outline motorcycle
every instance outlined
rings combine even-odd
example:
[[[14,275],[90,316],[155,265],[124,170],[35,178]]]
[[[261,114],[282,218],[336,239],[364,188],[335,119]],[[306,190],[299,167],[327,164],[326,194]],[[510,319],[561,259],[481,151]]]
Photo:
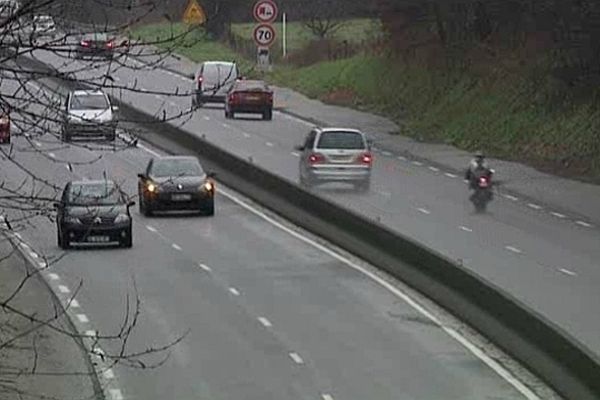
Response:
[[[483,175],[477,177],[474,187],[474,193],[470,197],[470,199],[473,204],[475,208],[476,212],[486,212],[487,204],[493,199],[493,195],[491,178],[493,170],[487,174]]]

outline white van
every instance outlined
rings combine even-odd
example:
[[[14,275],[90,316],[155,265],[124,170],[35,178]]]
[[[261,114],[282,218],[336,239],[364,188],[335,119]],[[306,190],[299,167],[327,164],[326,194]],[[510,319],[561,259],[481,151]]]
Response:
[[[193,94],[192,95],[192,108],[200,107],[205,103],[224,103],[227,93],[235,81],[240,78],[240,72],[235,62],[214,61],[209,61],[201,64],[195,74]]]

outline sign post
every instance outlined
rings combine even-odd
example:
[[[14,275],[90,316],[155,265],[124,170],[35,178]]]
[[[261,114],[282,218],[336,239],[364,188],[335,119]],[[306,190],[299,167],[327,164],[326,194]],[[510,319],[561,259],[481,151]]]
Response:
[[[207,18],[204,10],[197,0],[188,0],[188,4],[185,11],[182,19],[185,24],[192,25],[201,25],[205,23]]]
[[[258,24],[253,31],[253,39],[257,46],[257,67],[263,70],[270,69],[270,46],[274,43],[276,35],[275,30],[272,24],[277,19],[278,13],[278,8],[276,4],[273,0],[259,0],[254,4],[253,11],[253,15]]]

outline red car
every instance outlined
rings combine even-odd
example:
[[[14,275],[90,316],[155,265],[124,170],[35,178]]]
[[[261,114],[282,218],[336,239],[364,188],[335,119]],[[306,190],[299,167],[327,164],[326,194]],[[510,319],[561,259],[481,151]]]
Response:
[[[10,128],[11,126],[10,121],[10,117],[8,113],[3,111],[0,111],[0,143],[10,143],[11,139],[11,135]]]
[[[227,95],[225,106],[225,118],[234,118],[235,113],[261,113],[264,120],[272,120],[273,98],[273,92],[264,81],[256,80],[238,80],[232,86]]]

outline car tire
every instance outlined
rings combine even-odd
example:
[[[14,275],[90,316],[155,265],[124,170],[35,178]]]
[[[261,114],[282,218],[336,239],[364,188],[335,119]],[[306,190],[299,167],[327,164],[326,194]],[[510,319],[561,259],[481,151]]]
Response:
[[[208,216],[214,216],[215,212],[214,202],[214,198],[213,198],[208,201],[201,207],[201,211],[203,215]]]
[[[300,173],[299,177],[299,181],[301,186],[306,188],[310,188],[315,185],[314,184],[312,180],[312,179],[309,178],[302,175],[304,174]]]
[[[272,109],[269,109],[265,111],[263,113],[263,120],[272,120]]]
[[[366,180],[364,181],[359,183],[355,185],[356,189],[362,193],[365,193],[370,191],[370,180]]]
[[[153,213],[151,209],[148,205],[143,197],[141,197],[140,204],[140,210],[142,214],[146,217],[148,217],[152,216]],[[141,204],[143,201],[143,207],[142,204]]]
[[[106,136],[107,141],[114,142],[116,139],[116,132],[114,132]]]
[[[67,232],[63,232],[60,228],[57,231],[57,238],[58,244],[61,249],[66,250],[70,248],[70,243],[69,241]]]
[[[69,142],[70,140],[70,135],[67,128],[66,127],[62,127],[64,128],[61,131],[61,141],[65,142]]]
[[[132,231],[132,227],[128,228],[127,237],[121,242],[121,246],[125,248],[132,248],[133,242]]]

